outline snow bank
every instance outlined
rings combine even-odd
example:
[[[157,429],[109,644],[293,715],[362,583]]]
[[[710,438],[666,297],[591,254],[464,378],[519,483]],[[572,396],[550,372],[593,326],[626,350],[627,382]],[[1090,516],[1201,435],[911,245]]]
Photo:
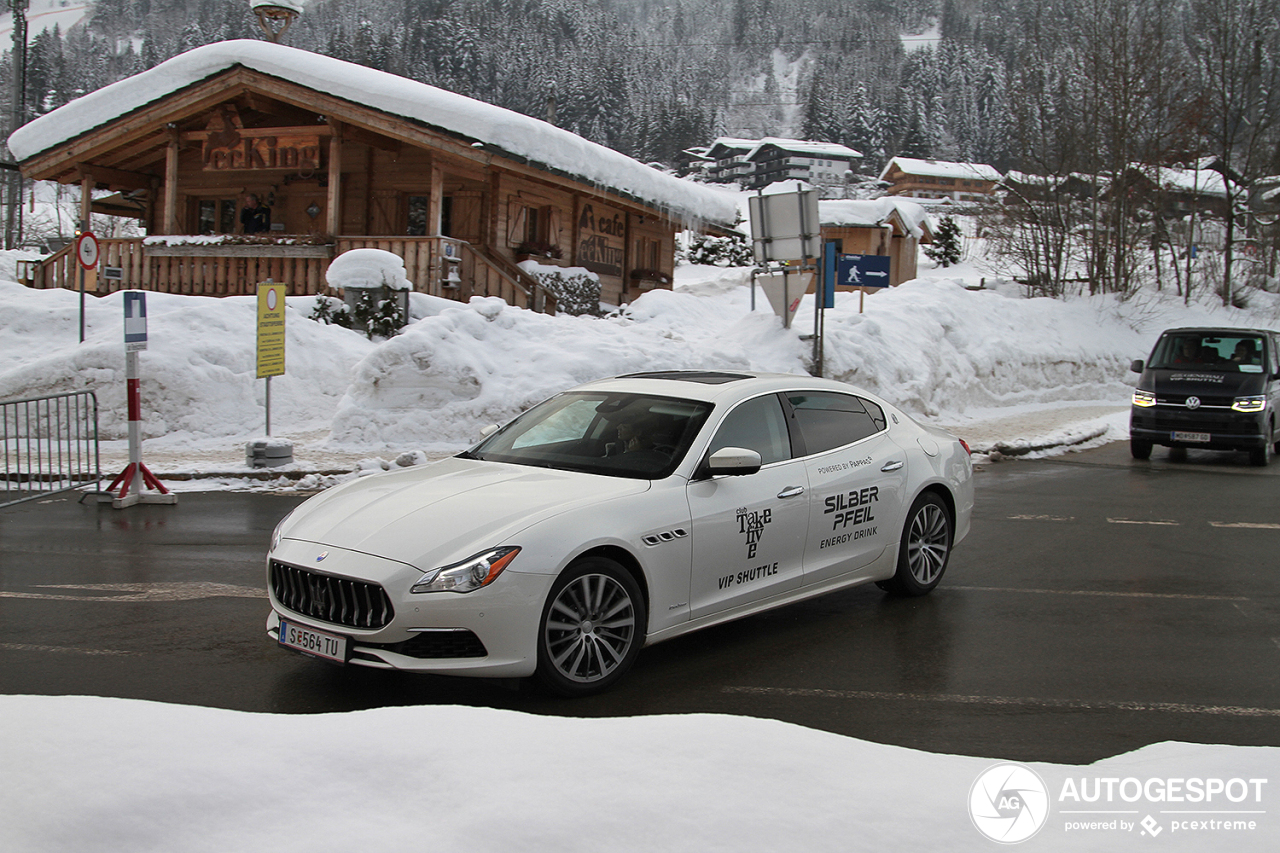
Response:
[[[712,715],[569,719],[482,708],[400,707],[317,715],[273,715],[95,697],[1,696],[0,845],[9,853],[74,850],[80,853],[369,850],[534,851],[645,853],[652,851],[949,851],[995,849],[969,818],[969,790],[995,760],[935,754],[858,740],[772,720]],[[1085,767],[1032,763],[1054,801],[1068,778],[1272,780],[1261,787],[1262,805],[1224,802],[1234,812],[1273,803],[1277,749],[1162,743]],[[1159,802],[1124,806],[1148,810],[1124,815],[1131,826],[1151,811],[1164,834],[1155,842],[1142,831],[1067,831],[1072,804],[1053,802],[1042,830],[1026,846],[1035,851],[1111,850],[1250,851],[1272,851],[1277,837],[1268,814],[1242,814],[1260,825],[1253,831],[1179,833],[1172,830]]]
[[[529,406],[575,384],[610,375],[656,369],[713,368],[805,373],[811,356],[812,306],[807,299],[788,331],[758,292],[753,312],[748,270],[680,266],[675,291],[654,290],[606,318],[541,315],[484,297],[466,304],[410,293],[411,325],[390,341],[371,343],[362,334],[310,320],[314,297],[291,297],[287,304],[286,375],[272,379],[272,425],[276,435],[328,431],[331,449],[451,452],[471,444],[482,426],[507,420]],[[1161,329],[1181,324],[1273,325],[1278,312],[1258,293],[1254,313],[1182,305],[1175,300],[1121,303],[1112,297],[1063,300],[1021,298],[1016,291],[968,290],[953,278],[920,279],[867,297],[861,314],[858,294],[840,294],[826,318],[826,375],[874,391],[931,420],[963,421],[970,412],[1079,401],[1125,404],[1131,388],[1130,360],[1145,356]],[[148,294],[149,348],[141,357],[144,432],[154,449],[216,437],[238,440],[262,434],[264,382],[255,378],[255,318],[253,297],[217,298]],[[10,399],[85,389],[98,392],[102,438],[119,439],[126,435],[122,302],[120,294],[87,298],[87,341],[78,344],[78,295],[66,290],[37,291],[0,282],[0,398]]]

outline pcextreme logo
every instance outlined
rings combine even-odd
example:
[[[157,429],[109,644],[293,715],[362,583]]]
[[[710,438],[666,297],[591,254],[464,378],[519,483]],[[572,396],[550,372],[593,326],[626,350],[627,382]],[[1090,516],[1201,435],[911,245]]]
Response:
[[[970,791],[968,806],[971,819],[978,831],[991,840],[1007,844],[1022,842],[1036,835],[1045,824],[1049,814],[1049,799],[1048,790],[1042,778],[1034,770],[1019,764],[1006,763],[993,766],[978,776]]]

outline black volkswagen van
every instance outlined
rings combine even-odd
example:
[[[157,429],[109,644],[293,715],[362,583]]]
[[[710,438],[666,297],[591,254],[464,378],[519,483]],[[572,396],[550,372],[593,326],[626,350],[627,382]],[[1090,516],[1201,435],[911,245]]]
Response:
[[[1247,450],[1254,465],[1268,465],[1274,452],[1280,452],[1276,442],[1277,411],[1280,407],[1280,352],[1277,333],[1269,330],[1218,328],[1179,328],[1163,331],[1147,361],[1135,360],[1130,368],[1141,375],[1132,397],[1130,440],[1133,458],[1149,459],[1154,444],[1174,448],[1200,448],[1218,450]]]

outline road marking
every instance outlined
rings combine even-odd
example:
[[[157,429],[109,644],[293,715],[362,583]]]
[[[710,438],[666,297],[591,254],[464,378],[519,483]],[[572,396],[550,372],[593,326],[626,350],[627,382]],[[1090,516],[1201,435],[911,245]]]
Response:
[[[81,654],[90,655],[126,656],[139,656],[139,652],[102,649],[92,649],[72,648],[14,643],[0,643],[0,650],[11,651],[26,651]]]
[[[1107,522],[1113,524],[1147,525],[1152,526],[1181,526],[1181,522],[1170,520],[1139,520],[1119,518],[1107,518]]]
[[[1263,708],[1182,703],[1099,700],[1044,699],[1029,697],[989,696],[954,694],[929,694],[807,688],[731,687],[723,687],[721,693],[785,697],[790,698],[824,698],[885,701],[908,701],[944,704],[978,705],[1073,710],[1109,710],[1245,717],[1280,717],[1280,708]]]
[[[1255,529],[1280,530],[1280,523],[1258,523],[1236,522],[1216,522],[1212,521],[1208,523],[1213,527],[1219,528],[1240,529]]]
[[[947,585],[944,589],[953,590],[1063,595],[1168,599],[1219,601],[1250,601],[1249,597],[1195,594],[1180,594],[1091,590],[1063,590],[1028,588],[1011,588],[980,586]]]
[[[172,602],[224,597],[263,599],[267,597],[264,589],[211,582],[158,582],[150,583],[34,585],[33,589],[66,590],[79,590],[116,593],[112,595],[71,595],[47,593],[27,593],[0,590],[0,598],[90,602]]]
[[[1007,516],[1011,520],[1027,520],[1036,521],[1067,522],[1074,521],[1075,517],[1068,517],[1049,515],[1022,514],[1018,515]]]

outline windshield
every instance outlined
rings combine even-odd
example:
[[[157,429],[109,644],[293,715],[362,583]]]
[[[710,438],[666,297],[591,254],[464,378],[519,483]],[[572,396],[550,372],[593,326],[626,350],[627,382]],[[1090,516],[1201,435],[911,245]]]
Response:
[[[665,397],[632,394],[575,392],[563,394],[534,407],[463,455],[469,458],[628,478],[659,479],[668,476],[680,462],[713,407],[709,403]]]
[[[1227,372],[1262,373],[1264,362],[1264,343],[1261,337],[1253,334],[1212,332],[1176,332],[1162,336],[1153,353],[1149,367],[1159,369],[1180,369],[1204,372]]]

